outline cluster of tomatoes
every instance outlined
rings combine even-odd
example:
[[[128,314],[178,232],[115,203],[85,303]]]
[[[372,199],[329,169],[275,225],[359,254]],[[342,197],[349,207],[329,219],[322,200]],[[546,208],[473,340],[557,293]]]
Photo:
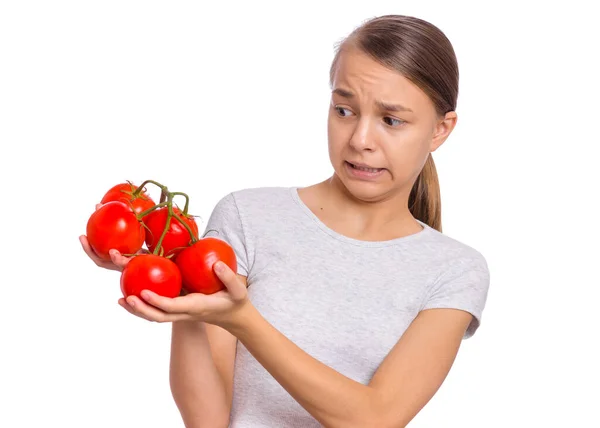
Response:
[[[221,239],[210,237],[198,237],[198,227],[194,217],[188,214],[189,197],[181,192],[170,192],[167,187],[148,179],[138,187],[131,182],[121,183],[114,186],[100,200],[101,205],[90,217],[87,224],[87,238],[91,247],[98,256],[105,260],[111,260],[109,251],[114,248],[124,255],[131,257],[121,274],[120,284],[123,296],[135,295],[139,297],[142,290],[147,289],[165,297],[176,297],[185,292],[194,292],[211,294],[225,288],[212,269],[214,263],[219,260],[223,261],[236,273],[237,263],[234,251],[228,243]],[[151,182],[161,188],[161,200],[157,205],[143,186]],[[172,202],[176,195],[184,196],[186,201],[183,211]],[[141,251],[145,245],[148,251]]]

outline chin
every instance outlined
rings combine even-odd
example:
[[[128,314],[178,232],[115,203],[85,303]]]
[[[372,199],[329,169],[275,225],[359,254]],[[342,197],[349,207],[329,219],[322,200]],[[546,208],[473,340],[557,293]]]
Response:
[[[351,184],[346,187],[349,193],[355,198],[362,201],[367,202],[378,202],[384,200],[388,194],[387,189],[383,189],[381,185],[371,184]]]
[[[354,198],[366,202],[375,202],[383,200],[388,196],[390,191],[389,184],[384,183],[355,180],[336,173],[336,179],[339,185]]]

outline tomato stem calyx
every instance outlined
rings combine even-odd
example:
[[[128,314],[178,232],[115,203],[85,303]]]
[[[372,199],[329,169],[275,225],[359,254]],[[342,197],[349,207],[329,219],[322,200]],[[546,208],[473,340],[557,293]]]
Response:
[[[161,194],[159,203],[152,207],[138,214],[138,218],[143,224],[143,218],[153,211],[160,208],[167,207],[167,217],[165,226],[161,235],[152,254],[163,256],[164,250],[162,247],[162,243],[170,227],[173,218],[177,221],[182,224],[189,234],[192,244],[198,241],[198,236],[193,232],[191,228],[180,216],[175,214],[173,207],[173,198],[178,195],[185,197],[185,205],[182,212],[184,219],[188,217],[189,201],[189,197],[186,193],[180,192],[170,192],[167,187],[153,180],[145,180],[136,190],[132,192],[133,197],[138,197],[146,185],[150,183],[155,185],[161,189]]]

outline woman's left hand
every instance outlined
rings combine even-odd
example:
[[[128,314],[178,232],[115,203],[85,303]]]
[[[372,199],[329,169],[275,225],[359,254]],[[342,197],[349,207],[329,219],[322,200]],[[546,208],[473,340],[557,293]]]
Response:
[[[132,314],[153,322],[200,321],[225,327],[235,322],[242,309],[247,306],[249,302],[246,285],[240,279],[225,263],[216,262],[213,267],[215,273],[224,284],[226,289],[213,294],[207,295],[200,293],[193,293],[173,298],[161,296],[148,290],[143,290],[141,294],[143,300],[134,295],[119,299],[119,304]]]

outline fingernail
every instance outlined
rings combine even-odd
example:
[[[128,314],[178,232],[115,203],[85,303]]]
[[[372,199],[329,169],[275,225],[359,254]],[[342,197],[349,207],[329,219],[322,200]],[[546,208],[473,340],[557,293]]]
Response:
[[[129,300],[126,302],[132,307],[136,306],[135,305],[135,303],[133,299]]]
[[[222,272],[224,269],[224,263],[219,261],[220,262],[216,262],[215,266],[215,270],[218,272]]]
[[[149,291],[145,290],[141,293],[141,294],[144,299],[147,299],[151,297],[151,293]]]

